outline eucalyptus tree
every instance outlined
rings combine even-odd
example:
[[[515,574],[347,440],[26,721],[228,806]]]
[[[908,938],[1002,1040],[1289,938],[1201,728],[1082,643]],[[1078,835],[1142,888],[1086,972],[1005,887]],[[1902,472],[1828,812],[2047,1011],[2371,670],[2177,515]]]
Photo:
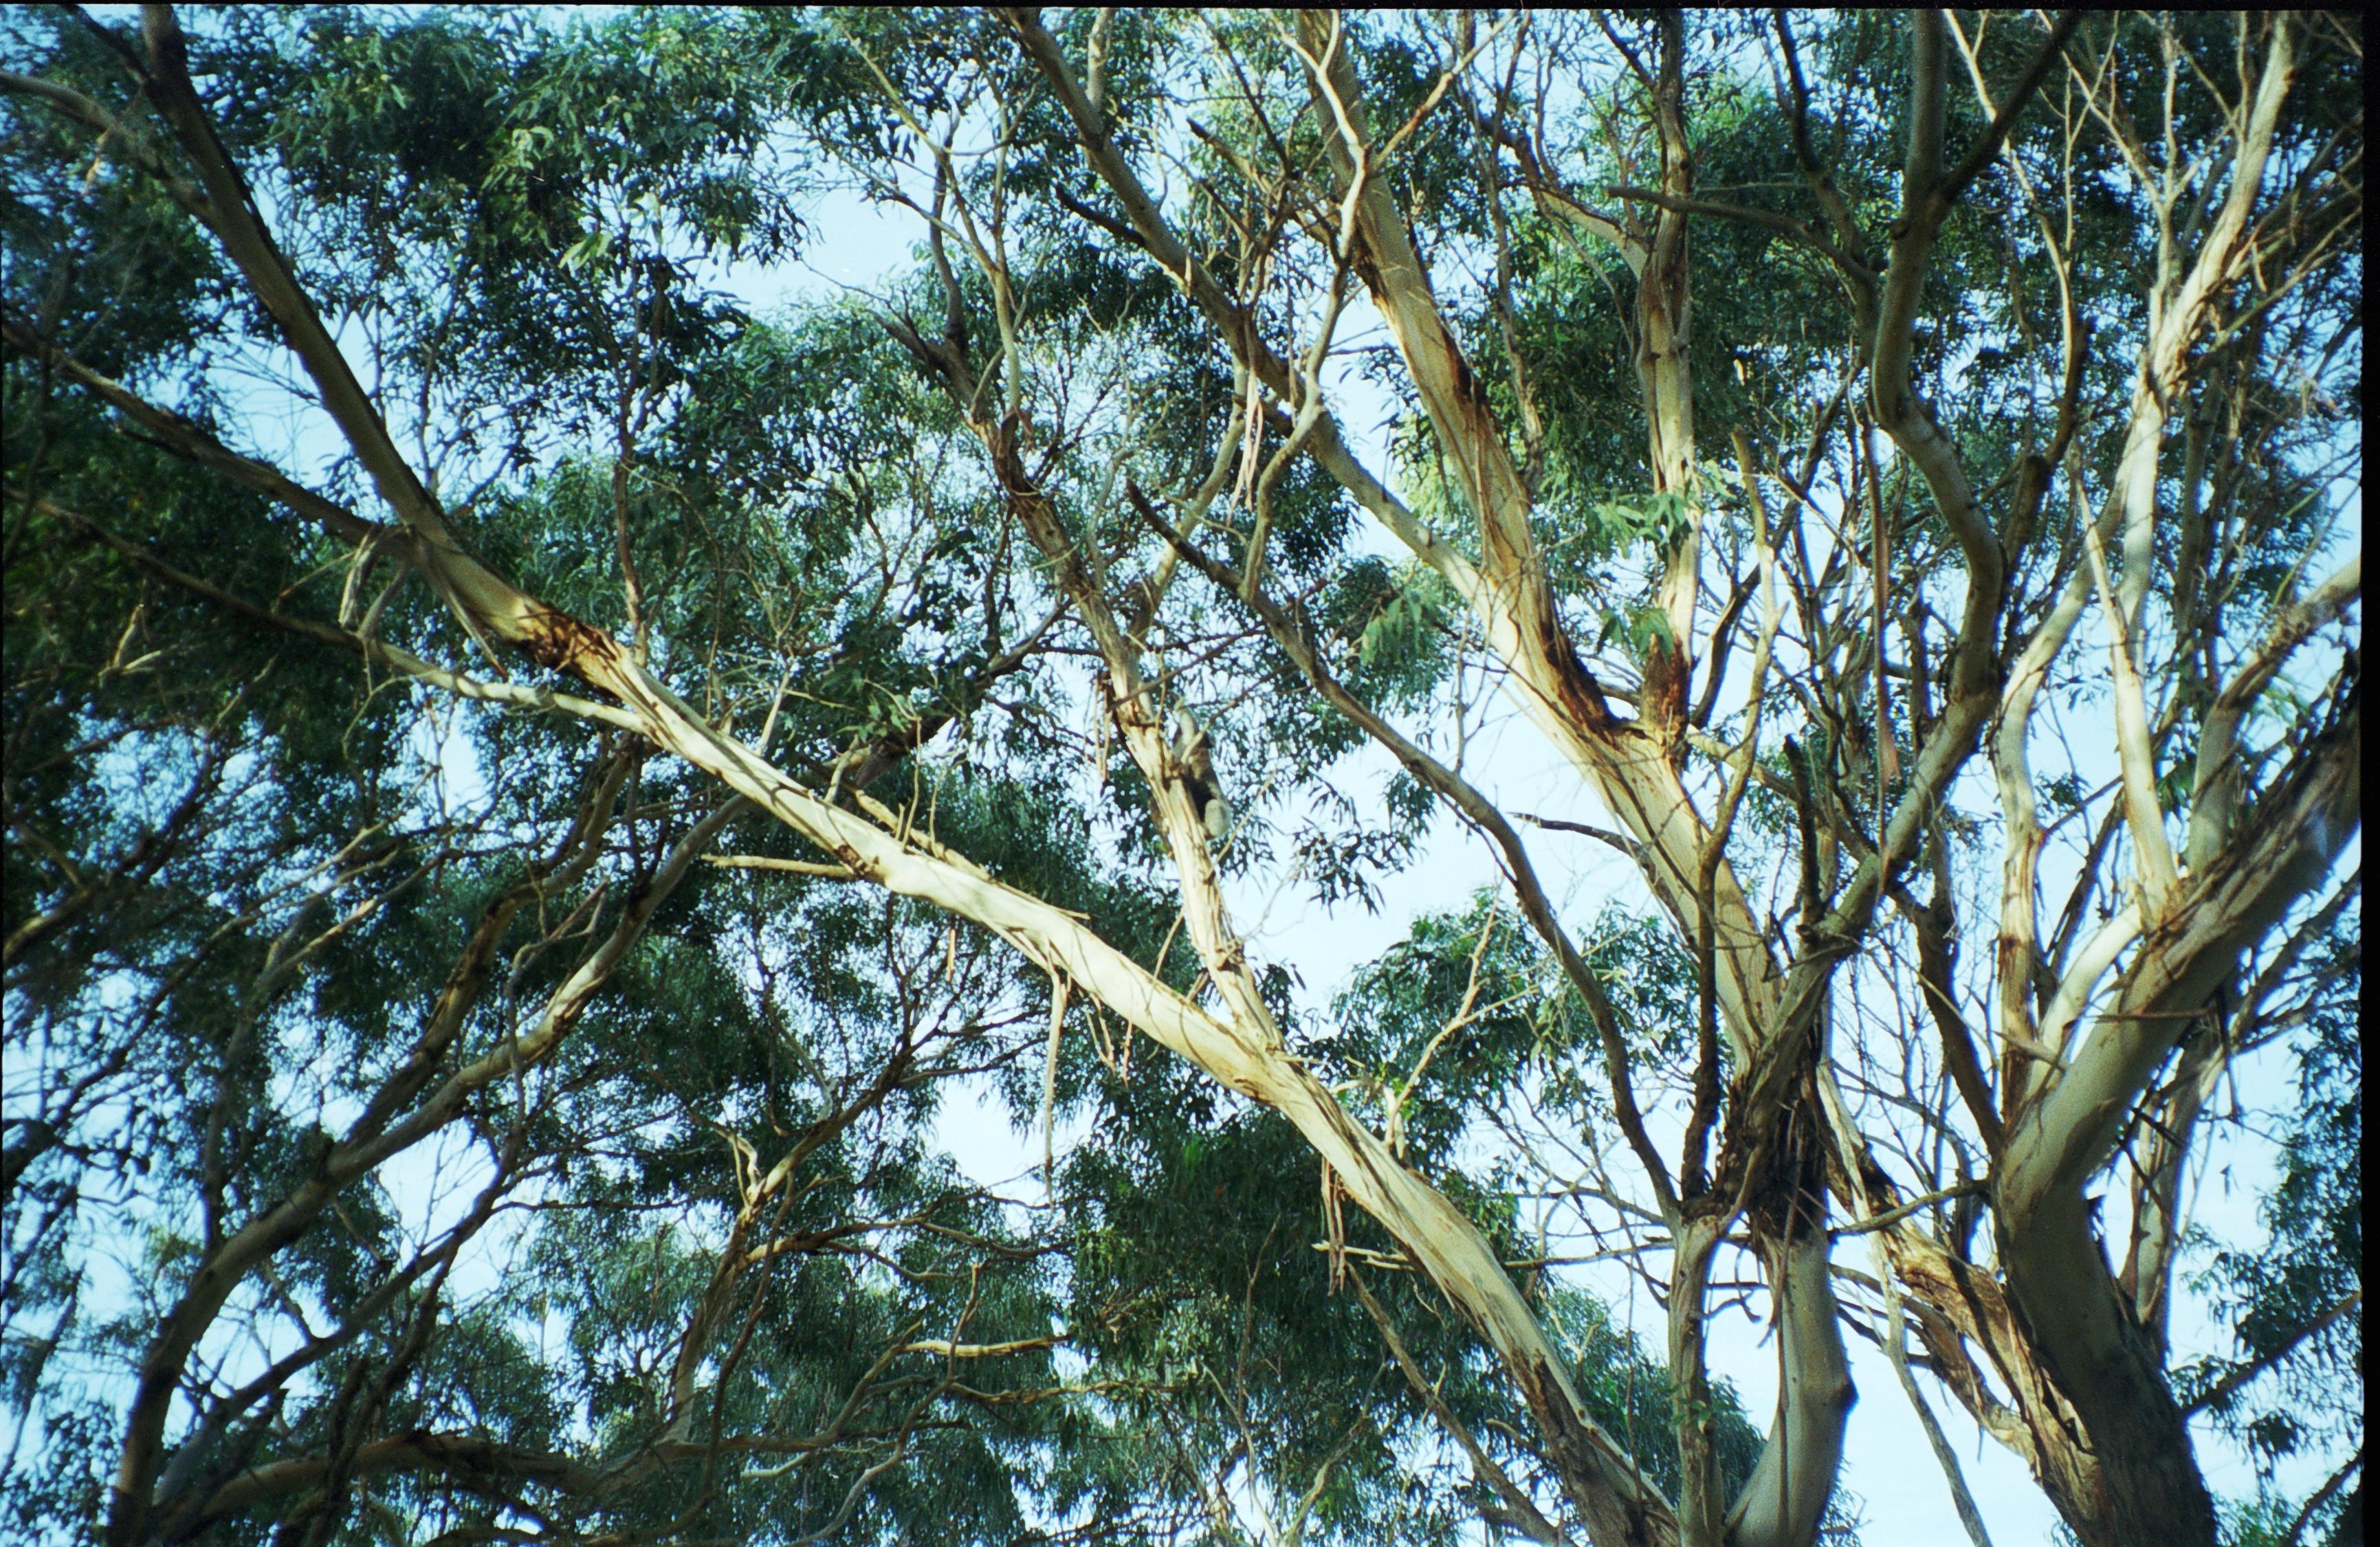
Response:
[[[107,1468],[106,1539],[331,1534],[1447,1539],[1471,1516],[1548,1542],[1799,1544],[1840,1532],[1850,1332],[1880,1343],[1977,1540],[1985,1533],[1933,1408],[1946,1395],[2024,1462],[2083,1542],[2215,1542],[2223,1529],[2189,1420],[2212,1410],[2265,1459],[2300,1450],[2346,1465],[2243,1526],[2294,1539],[2360,1517],[2358,538],[2342,515],[2359,483],[2361,31],[2338,17],[1288,15],[882,11],[630,18],[555,37],[532,20],[228,18],[192,36],[153,6],[136,40],[81,18],[33,37],[11,75],[9,940],[11,1267],[58,1329],[10,1356],[29,1395],[84,1314],[132,1370],[46,1431],[69,1481]],[[1318,1016],[1227,900],[1262,885],[1360,899],[1443,808],[1493,853],[1503,888],[1414,930]],[[2200,1289],[2239,1321],[2240,1360],[2200,1360],[2170,1333],[2206,1146],[2252,1127],[2238,1082],[2285,1064],[2299,1082],[2262,1279],[2244,1239],[2204,1260]],[[880,295],[763,326],[713,291],[722,266],[793,253],[806,190],[834,185],[914,220],[916,262]],[[936,1079],[987,1072],[1038,1122],[1097,1107],[1030,1232],[924,1152]],[[1773,1324],[1778,1407],[1755,1434],[1712,1362],[1710,1330],[1734,1263]],[[1522,815],[1468,749],[1484,713],[1525,720],[1575,785],[1578,812]],[[149,1232],[155,1307],[102,1308],[80,1289],[102,1174],[131,1200],[105,1229]],[[1665,1310],[1650,1360],[1553,1262],[1580,1235],[1640,1275]],[[440,1310],[462,1243],[512,1209],[537,1299]],[[438,1134],[469,1151],[473,1204],[407,1232],[384,1166]],[[1581,920],[1541,877],[1545,845],[1579,837],[1624,853],[1642,888]],[[263,442],[238,373],[273,375],[337,435],[326,468]],[[1384,465],[1346,424],[1352,362],[1402,407]],[[1400,770],[1381,802],[1354,799],[1339,759],[1369,745]]]

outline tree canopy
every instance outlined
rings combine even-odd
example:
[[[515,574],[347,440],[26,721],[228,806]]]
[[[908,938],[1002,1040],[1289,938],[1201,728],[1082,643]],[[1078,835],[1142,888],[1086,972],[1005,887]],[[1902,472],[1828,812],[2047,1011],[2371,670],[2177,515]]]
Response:
[[[70,7],[0,17],[6,850],[0,1365],[14,1413],[0,1532],[91,1542],[1537,1542],[1625,1547],[1801,1547],[1860,1538],[1845,1432],[1854,1396],[1907,1411],[1979,1547],[1952,1410],[2015,1456],[2086,1547],[2362,1541],[2360,936],[2361,26],[2339,14],[233,9],[127,21]],[[907,234],[905,258],[856,290],[752,296],[852,239],[833,214],[867,204]],[[1334,984],[1250,921],[1279,894],[1311,899],[1366,964]],[[1380,888],[1452,842],[1489,855],[1497,883],[1398,919]],[[1027,1175],[976,1177],[949,1152],[969,1123],[1024,1136]],[[1756,1372],[1713,1336],[1733,1316],[1763,1329]],[[1854,1393],[1852,1344],[1879,1348],[1893,1385]]]

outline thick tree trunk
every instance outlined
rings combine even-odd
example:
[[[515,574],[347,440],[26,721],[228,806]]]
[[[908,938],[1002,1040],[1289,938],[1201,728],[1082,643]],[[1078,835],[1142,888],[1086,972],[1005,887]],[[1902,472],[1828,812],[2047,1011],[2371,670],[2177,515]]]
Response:
[[[1729,1521],[1729,1547],[1805,1547],[1816,1540],[1842,1466],[1846,1424],[1856,1396],[1842,1339],[1840,1307],[1834,1292],[1827,1205],[1827,1118],[1814,1073],[1821,1048],[1814,1046],[1787,1102],[1773,1108],[1767,1133],[1730,1134],[1730,1152],[1743,1153],[1763,1174],[1745,1215],[1774,1295],[1779,1386],[1768,1444],[1733,1505]],[[1720,1186],[1729,1187],[1729,1168],[1723,1157]]]
[[[2028,1316],[2028,1348],[2073,1415],[2075,1426],[2034,1424],[2044,1459],[2035,1475],[2086,1547],[2215,1547],[2216,1516],[2155,1340],[2135,1322],[2107,1267],[2082,1199],[2078,1194],[2051,1219],[2037,1217],[2024,1229],[2004,1231],[2003,1251],[2012,1301],[2058,1318],[2056,1328],[2044,1327]]]

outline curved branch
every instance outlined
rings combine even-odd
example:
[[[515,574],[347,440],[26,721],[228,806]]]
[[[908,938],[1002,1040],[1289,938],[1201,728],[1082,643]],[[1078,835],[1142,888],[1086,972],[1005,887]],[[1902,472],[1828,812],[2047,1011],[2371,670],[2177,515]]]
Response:
[[[1875,272],[1810,229],[1801,222],[1780,212],[1703,199],[1680,197],[1657,189],[1615,184],[1605,190],[1613,197],[1639,199],[1673,212],[1721,218],[1772,230],[1813,249],[1858,284],[1873,286],[1877,277]]]
[[[2282,1344],[2255,1360],[2229,1372],[2221,1381],[2184,1406],[2184,1412],[2192,1414],[2224,1403],[2238,1390],[2276,1365],[2296,1348],[2361,1306],[2362,1290],[2359,1287],[2291,1334]]]
[[[102,145],[120,144],[142,172],[156,181],[185,210],[212,225],[214,212],[205,195],[197,187],[169,172],[127,121],[111,114],[93,98],[63,84],[0,69],[0,90],[44,102],[67,116],[100,133]]]
[[[463,1435],[417,1432],[361,1445],[341,1470],[352,1479],[422,1470],[441,1471],[466,1487],[486,1493],[500,1483],[540,1483],[591,1495],[603,1483],[602,1474],[566,1456]],[[334,1456],[310,1456],[276,1462],[252,1469],[217,1489],[191,1524],[197,1528],[314,1487],[332,1473]]]
[[[1996,111],[1985,130],[1939,185],[1937,196],[1946,204],[1952,202],[2002,150],[2016,122],[2058,61],[2084,13],[2071,7],[2053,17],[2047,37]]]

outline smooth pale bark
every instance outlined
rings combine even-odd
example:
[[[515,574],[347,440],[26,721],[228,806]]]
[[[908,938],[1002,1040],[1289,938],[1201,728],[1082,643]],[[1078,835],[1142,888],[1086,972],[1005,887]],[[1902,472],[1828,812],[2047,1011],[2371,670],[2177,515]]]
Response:
[[[1566,979],[1579,994],[1597,1027],[1613,1094],[1615,1118],[1647,1175],[1665,1218],[1677,1214],[1677,1198],[1666,1164],[1645,1129],[1619,1015],[1607,992],[1560,924],[1520,836],[1503,814],[1466,780],[1416,744],[1336,680],[1294,620],[1260,592],[1247,598],[1276,644],[1324,699],[1387,749],[1410,773],[1451,804],[1490,838],[1500,850],[1524,914],[1552,947]],[[1192,547],[1128,485],[1127,493],[1147,522],[1221,589],[1232,589],[1236,580],[1227,568]]]
[[[1648,736],[1612,715],[1602,692],[1559,628],[1526,523],[1526,502],[1500,436],[1463,436],[1451,443],[1477,452],[1477,464],[1457,466],[1466,484],[1491,483],[1500,497],[1479,509],[1488,562],[1484,571],[1436,538],[1348,453],[1330,415],[1318,418],[1307,442],[1318,463],[1463,597],[1480,620],[1490,647],[1514,671],[1516,699],[1647,850],[1648,875],[1660,899],[1692,936],[1700,910],[1694,884],[1706,834],[1676,777]],[[1135,238],[1207,314],[1233,353],[1275,393],[1289,395],[1292,371],[1259,337],[1253,322],[1171,229],[1153,199],[1110,139],[1054,41],[1031,12],[1009,11],[1026,52],[1059,94],[1090,164],[1121,201]],[[1725,961],[1720,986],[1726,1023],[1734,1037],[1761,1020],[1775,973],[1736,876],[1722,864],[1715,892]],[[1418,357],[1398,338],[1434,415],[1451,407],[1456,426],[1495,429],[1468,369],[1425,294],[1420,307],[1399,307],[1390,320],[1414,324],[1425,346]],[[1405,253],[1398,272],[1418,279],[1420,267],[1384,192],[1375,187],[1360,201],[1366,242],[1375,229],[1390,233]],[[1368,288],[1389,265],[1376,262],[1358,271]]]
[[[2106,1165],[2149,1080],[2240,957],[2291,905],[2322,882],[2360,822],[2360,694],[2350,689],[2337,723],[2314,742],[2252,819],[2249,830],[2209,867],[2188,877],[2165,923],[2143,937],[2112,997],[2064,1070],[2012,1129],[1997,1189],[1998,1236],[2010,1299],[2024,1331],[2023,1348],[2074,1415],[2066,1427],[2035,1423],[2035,1472],[2089,1547],[2143,1542],[2213,1542],[2215,1511],[2193,1461],[2185,1422],[2165,1374],[2161,1338],[2140,1312],[2140,1285],[2128,1294],[2111,1272],[2082,1188]]]
[[[2052,1068],[2039,1054],[2037,985],[2043,966],[2038,921],[2038,871],[2046,836],[2040,822],[2028,750],[2032,718],[2049,672],[2087,604],[2092,581],[2086,569],[2079,566],[2010,670],[1993,740],[1992,760],[2005,828],[1999,924],[1996,943],[1997,973],[1996,1026],[2001,1044],[2000,1068],[2003,1118],[2020,1109],[2037,1082],[2047,1077]],[[2113,505],[2101,518],[2104,531],[2113,529]]]
[[[2314,739],[2250,818],[2245,830],[2207,868],[2189,877],[2178,907],[2148,930],[2119,978],[2115,1003],[2099,1016],[2062,1074],[2013,1128],[1998,1181],[1998,1202],[2011,1225],[2021,1225],[2043,1211],[2080,1202],[2080,1186],[2111,1154],[2131,1104],[2203,1004],[2206,994],[2288,908],[2319,884],[2360,824],[2360,684],[2348,686],[2334,725]]]
[[[1493,412],[1441,311],[1386,179],[1368,179],[1357,202],[1358,273],[1389,327],[1478,525],[1483,557],[1474,603],[1492,648],[1514,671],[1515,699],[1643,847],[1648,878],[1688,940],[1702,935],[1702,862],[1708,835],[1657,735],[1616,716],[1563,632],[1528,517],[1531,503]],[[1721,863],[1710,890],[1723,1021],[1740,1059],[1748,1055],[1772,1018],[1777,970],[1732,867]],[[1354,148],[1334,136],[1330,149],[1342,179],[1352,179],[1357,161],[1376,153],[1366,124],[1361,86],[1342,51],[1330,59],[1329,90],[1346,105],[1342,122],[1361,139]],[[1302,23],[1311,47],[1320,42],[1319,25],[1309,14]]]
[[[2194,870],[2208,865],[2233,832],[2243,794],[2243,765],[2238,738],[2250,707],[2273,679],[2291,652],[2317,629],[2340,616],[2361,595],[2361,552],[2350,557],[2303,598],[2278,611],[2256,654],[2240,669],[2205,713],[2194,768],[2194,784],[2184,858]]]
[[[1810,1219],[1770,1249],[1768,1273],[1776,1300],[1779,1392],[1770,1441],[1731,1509],[1726,1540],[1734,1547],[1786,1547],[1815,1541],[1843,1461],[1846,1420],[1855,1397],[1832,1284],[1829,1235],[1822,1222]]]
[[[1560,627],[1527,518],[1527,496],[1474,377],[1437,306],[1400,217],[1381,183],[1356,179],[1357,162],[1373,154],[1351,66],[1329,42],[1330,24],[1308,18],[1305,39],[1336,103],[1332,115],[1358,144],[1332,143],[1342,179],[1356,192],[1357,272],[1389,322],[1480,524],[1484,562],[1475,571],[1447,559],[1444,549],[1409,522],[1385,522],[1454,584],[1478,615],[1492,649],[1512,669],[1521,707],[1582,772],[1644,849],[1652,884],[1690,938],[1703,935],[1704,898],[1710,898],[1722,1022],[1745,1062],[1758,1047],[1769,1050],[1745,1106],[1774,1116],[1796,1035],[1812,1019],[1838,950],[1822,953],[1793,985],[1781,985],[1738,879],[1722,861],[1703,885],[1709,836],[1657,738],[1614,716]],[[1067,106],[1094,168],[1117,194],[1142,244],[1214,318],[1242,361],[1263,375],[1270,365],[1251,328],[1199,269],[1112,146],[1049,34],[1029,16],[1011,13],[1028,51]],[[1834,1476],[1830,1465],[1818,1487],[1796,1466],[1791,1493],[1822,1500]],[[1803,1459],[1825,1461],[1829,1446],[1803,1444]],[[1831,1308],[1831,1288],[1821,1279],[1808,1293]],[[1872,905],[1873,887],[1854,892],[1854,906]]]
[[[1683,759],[1689,690],[1695,661],[1695,610],[1700,588],[1703,516],[1697,495],[1694,397],[1692,369],[1693,311],[1686,199],[1693,188],[1692,164],[1683,114],[1684,23],[1679,11],[1655,13],[1661,43],[1651,103],[1663,201],[1655,208],[1653,229],[1637,269],[1635,363],[1647,432],[1648,464],[1654,493],[1684,501],[1684,518],[1675,541],[1663,559],[1656,597],[1669,636],[1652,640],[1645,651],[1638,716],[1639,727],[1659,743],[1673,764]]]
[[[1663,1542],[1672,1539],[1668,1507],[1621,1446],[1589,1420],[1566,1368],[1484,1240],[1439,1194],[1402,1167],[1384,1145],[1287,1055],[1224,908],[1208,830],[1140,666],[1140,649],[1075,549],[1053,503],[1028,476],[1009,423],[976,423],[1011,511],[1047,560],[1052,574],[1098,644],[1109,678],[1110,698],[1124,744],[1154,792],[1160,826],[1174,863],[1188,933],[1230,1011],[1230,1034],[1262,1072],[1246,1092],[1289,1118],[1331,1168],[1351,1197],[1385,1226],[1496,1349],[1532,1410],[1558,1473],[1598,1543]],[[962,406],[973,397],[974,369],[954,337],[931,345],[911,334],[911,347],[941,370]],[[1072,977],[1101,1001],[1114,1005],[1103,978]],[[1213,1073],[1220,1072],[1191,1042],[1167,1043]]]
[[[1348,1194],[1382,1225],[1494,1348],[1542,1422],[1547,1448],[1566,1480],[1593,1479],[1593,1490],[1574,1490],[1600,1543],[1665,1543],[1672,1539],[1666,1506],[1619,1444],[1590,1423],[1566,1369],[1502,1266],[1474,1227],[1437,1191],[1397,1163],[1378,1137],[1356,1122],[1272,1037],[1206,1012],[1061,910],[1000,883],[913,834],[906,840],[823,801],[733,740],[712,730],[613,645],[608,656],[588,660],[595,681],[642,709],[654,738],[834,854],[856,875],[970,919],[1066,977],[1158,1042],[1234,1090],[1283,1114],[1332,1168]]]

